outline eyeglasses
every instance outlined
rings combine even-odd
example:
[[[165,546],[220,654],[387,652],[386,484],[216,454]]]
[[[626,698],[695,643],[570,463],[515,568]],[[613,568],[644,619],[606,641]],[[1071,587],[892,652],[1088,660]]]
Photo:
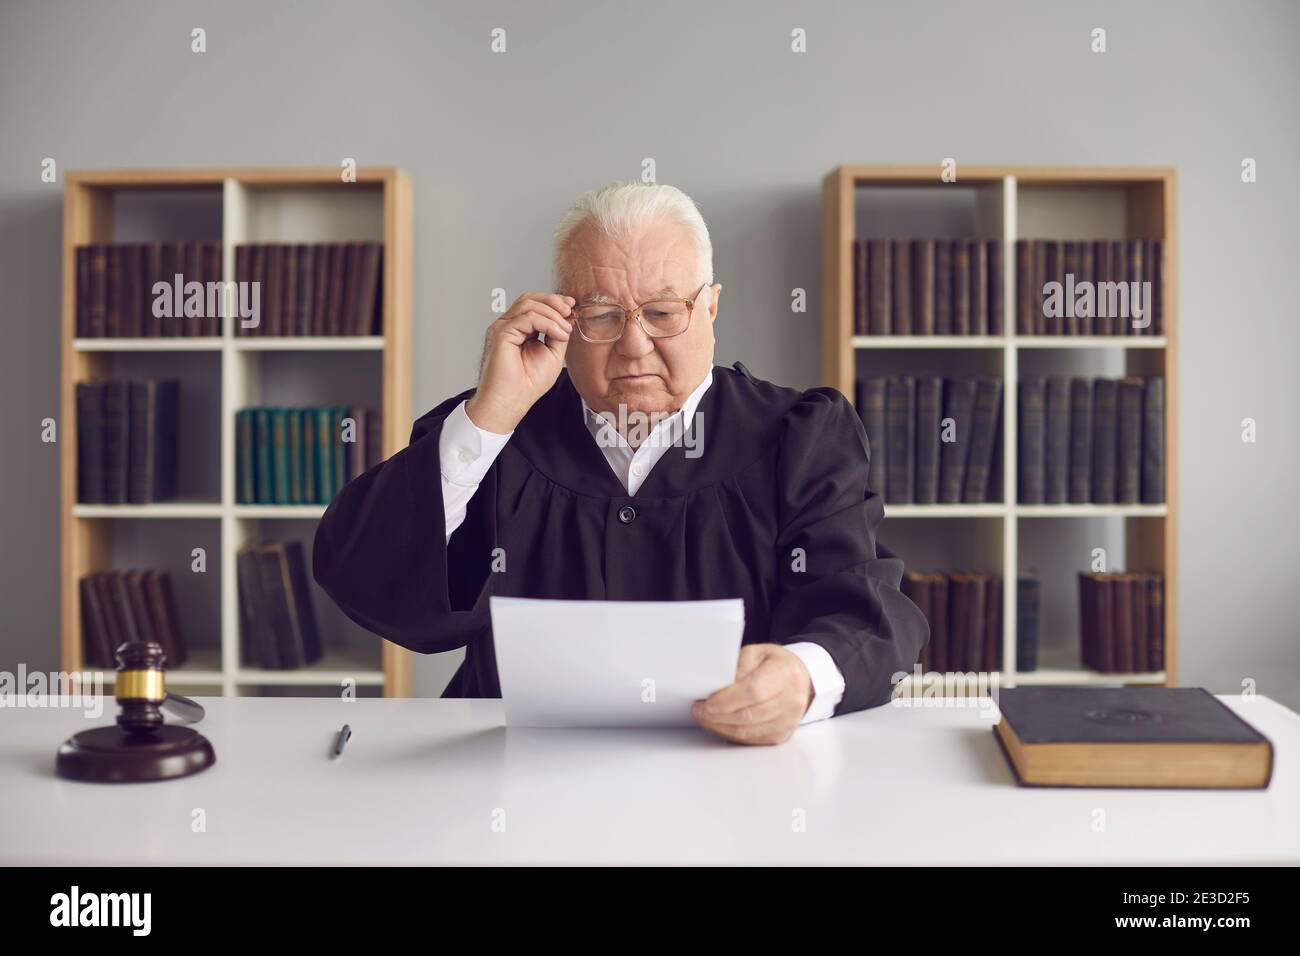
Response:
[[[635,316],[641,329],[648,337],[665,338],[682,334],[689,326],[696,300],[708,284],[706,281],[692,298],[655,299],[636,306],[631,313],[616,304],[604,303],[589,303],[577,305],[571,314],[583,339],[592,343],[606,343],[616,341],[621,337],[630,316]]]

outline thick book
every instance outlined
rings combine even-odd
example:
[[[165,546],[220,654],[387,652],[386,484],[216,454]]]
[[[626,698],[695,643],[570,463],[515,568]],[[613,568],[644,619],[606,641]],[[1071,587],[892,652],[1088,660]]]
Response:
[[[302,418],[297,409],[286,409],[282,411],[285,419],[285,435],[287,454],[287,491],[289,504],[306,503],[305,490],[302,428]]]
[[[202,282],[202,257],[199,242],[182,242],[182,264],[183,274],[182,291],[190,282]],[[188,337],[197,337],[203,334],[206,308],[206,295],[203,295],[203,305],[199,309],[183,308],[182,334]],[[189,301],[189,293],[183,293],[182,301]]]
[[[1164,335],[1164,279],[1163,242],[1159,240],[1151,240],[1147,248],[1148,259],[1146,273],[1151,285],[1151,322],[1147,332],[1154,335]]]
[[[1177,788],[1267,788],[1272,777],[1273,749],[1271,742],[1214,696],[1200,688],[1129,687],[1022,687],[1001,690],[998,702],[1001,718],[994,731],[1020,784],[1034,786]]]
[[[272,482],[274,490],[272,499],[275,504],[291,504],[287,424],[288,410],[281,408],[268,409],[271,442]]]
[[[276,502],[276,489],[274,481],[274,467],[270,412],[268,408],[256,408],[252,410],[253,430],[255,501],[262,504],[271,504]]]
[[[127,629],[117,605],[114,579],[118,576],[116,572],[102,572],[91,575],[92,585],[103,611],[103,622],[107,629],[107,637],[110,650],[107,666],[116,668],[116,650],[120,645],[128,640]]]
[[[1005,318],[1004,247],[1002,240],[987,240],[986,245],[988,304],[988,334],[996,336],[1004,335],[1006,326]]]
[[[915,438],[915,379],[910,376],[889,377],[886,388],[886,434],[888,442],[885,501],[894,504],[910,503],[914,500]]]
[[[87,245],[76,246],[75,254],[76,272],[76,282],[75,335],[80,338],[89,336],[89,303],[91,279],[91,248]]]
[[[1044,273],[1042,281],[1044,285],[1049,282],[1064,283],[1064,253],[1062,241],[1042,241],[1044,253]],[[1053,310],[1054,314],[1043,314],[1043,333],[1049,335],[1065,335],[1065,304],[1063,293],[1061,307]],[[1047,298],[1045,293],[1041,302],[1046,303]]]
[[[952,330],[952,243],[948,240],[935,240],[934,289],[935,314],[934,333],[938,335],[950,335]]]
[[[1146,606],[1149,614],[1148,627],[1148,670],[1152,672],[1162,672],[1166,670],[1165,659],[1164,620],[1164,583],[1162,575],[1153,573],[1148,576],[1146,582]]]
[[[1115,638],[1114,625],[1113,576],[1105,573],[1079,572],[1080,639],[1081,663],[1087,668],[1101,672],[1113,672],[1115,668]]]
[[[1073,377],[1070,383],[1070,406],[1069,503],[1088,503],[1091,499],[1092,453],[1092,381],[1082,377]]]
[[[123,247],[119,244],[110,244],[107,249],[106,322],[106,336],[115,338],[124,336],[123,318],[124,278],[122,266],[122,257]]]
[[[89,270],[89,300],[87,305],[86,332],[87,337],[105,337],[107,333],[108,261],[108,247],[103,244],[94,244],[89,247]]]
[[[1034,244],[1029,240],[1021,239],[1016,241],[1016,335],[1035,335],[1035,318],[1034,313],[1035,303]]]
[[[283,280],[283,246],[276,244],[268,244],[263,247],[262,299],[263,315],[261,324],[255,331],[261,334],[276,336],[283,335],[283,297],[284,293]]]
[[[883,377],[872,377],[863,380],[861,415],[867,435],[870,462],[867,483],[869,488],[883,496],[886,492],[887,433],[886,428],[886,391],[887,379]]]
[[[1044,478],[1044,504],[1061,504],[1069,501],[1070,455],[1071,446],[1070,425],[1070,383],[1066,376],[1048,376],[1046,383]]]
[[[122,273],[120,281],[123,334],[128,337],[142,337],[145,333],[146,303],[152,300],[144,286],[144,247],[138,243],[121,246],[120,265]]]
[[[863,240],[855,240],[852,244],[852,258],[854,301],[853,312],[853,335],[866,335],[870,332],[868,318],[867,296],[869,285],[867,250],[867,243]]]
[[[77,500],[81,503],[103,503],[105,487],[104,408],[106,385],[104,381],[78,382],[75,387],[76,407],[77,477]]]
[[[1093,384],[1093,430],[1091,498],[1093,503],[1110,504],[1115,502],[1118,455],[1118,382],[1113,379],[1097,378]]]
[[[1076,288],[1080,280],[1092,283],[1094,294],[1091,308],[1077,313],[1078,334],[1085,335],[1092,335],[1095,331],[1096,300],[1095,296],[1096,284],[1094,245],[1093,241],[1080,241],[1077,245],[1078,276],[1076,276]]]
[[[326,325],[324,334],[331,335],[346,334],[343,317],[346,293],[345,289],[348,263],[346,245],[341,243],[330,244],[329,271],[330,279],[329,284],[328,305],[326,313]]]
[[[1018,502],[1025,504],[1043,504],[1044,498],[1046,415],[1046,383],[1044,377],[1035,376],[1022,378],[1019,383],[1019,407],[1017,431],[1018,451]]]
[[[143,334],[147,337],[161,337],[164,333],[163,322],[171,322],[158,313],[163,310],[155,307],[156,295],[154,291],[155,285],[161,281],[171,286],[173,279],[166,277],[164,269],[164,252],[165,244],[161,242],[153,242],[143,246],[142,279],[145,301],[145,313],[143,319]]]
[[[967,462],[965,481],[962,500],[969,503],[983,503],[988,500],[997,436],[999,430],[1002,383],[1000,379],[990,378],[980,378],[976,388],[969,458]]]
[[[309,335],[323,335],[327,333],[327,317],[330,282],[331,244],[319,243],[311,247],[313,262],[314,286],[312,314],[309,325]]]
[[[237,502],[249,505],[257,502],[257,489],[255,477],[256,464],[255,457],[253,410],[243,409],[236,412],[237,495]]]
[[[912,334],[921,335],[931,335],[935,334],[936,254],[936,240],[914,240],[912,244],[912,266],[911,270],[912,282],[911,298],[912,304]]]
[[[282,546],[273,543],[262,545],[256,552],[261,591],[276,649],[277,659],[276,669],[295,669],[303,665],[304,659],[300,631],[294,626],[295,618],[291,607],[293,595],[281,566],[283,553]]]
[[[324,499],[318,483],[317,447],[318,437],[315,425],[315,417],[313,409],[298,409],[293,412],[299,420],[299,431],[301,438],[302,462],[302,488],[300,497],[301,503],[324,503]]]
[[[926,376],[916,378],[916,467],[914,501],[919,504],[933,504],[938,502],[940,474],[941,436],[941,423],[943,380],[938,377]]]
[[[872,239],[867,241],[867,264],[869,279],[867,289],[868,321],[869,335],[887,335],[892,333],[892,300],[891,289],[893,278],[892,255],[892,245],[889,240]]]
[[[1126,274],[1124,278],[1130,284],[1129,316],[1124,319],[1124,335],[1141,335],[1146,330],[1140,326],[1149,325],[1149,304],[1142,292],[1143,288],[1142,282],[1146,279],[1144,259],[1145,246],[1143,240],[1135,239],[1124,242]]]
[[[973,426],[976,385],[976,379],[946,379],[944,393],[944,421],[951,420],[952,431],[944,430],[940,467],[940,503],[957,503],[962,501]]]
[[[317,408],[313,410],[315,435],[316,467],[318,503],[329,504],[339,489],[334,483],[335,470],[333,461],[335,453],[335,444],[331,408]]]
[[[963,239],[953,241],[951,246],[952,254],[952,310],[951,335],[966,335],[971,333],[971,286],[970,241]]]
[[[383,283],[384,245],[379,242],[362,242],[361,247],[361,270],[358,278],[356,316],[353,321],[352,335],[377,335],[380,330],[380,307],[383,297]]]
[[[1163,377],[1151,377],[1146,379],[1143,397],[1142,430],[1141,503],[1163,503],[1165,499],[1164,381]]]
[[[180,384],[179,379],[149,379],[130,383],[129,475],[128,500],[132,503],[150,503],[173,499],[177,493],[179,442],[179,406]]]
[[[93,575],[86,575],[79,580],[79,587],[82,617],[83,665],[88,668],[112,668],[116,666],[107,609],[102,600]]]
[[[983,659],[980,669],[985,672],[1001,671],[1002,665],[1003,621],[1002,614],[1002,578],[998,575],[986,575],[984,592],[985,614],[983,632]]]
[[[1071,240],[1061,242],[1061,277],[1063,292],[1078,290],[1082,277],[1079,272],[1079,242]],[[1063,299],[1064,315],[1063,333],[1067,335],[1080,335],[1080,323],[1075,295],[1065,295]]]
[[[970,335],[989,335],[989,316],[988,312],[989,296],[988,273],[988,248],[985,240],[967,240],[967,252],[970,268],[969,290],[970,300]]]
[[[1129,377],[1118,381],[1118,424],[1115,502],[1122,504],[1134,504],[1139,502],[1141,490],[1142,452],[1143,398],[1144,383],[1141,378]]]
[[[913,333],[912,277],[912,257],[911,242],[907,240],[892,240],[892,287],[891,330],[893,335],[909,335]]]
[[[1135,645],[1134,617],[1135,617],[1133,577],[1130,573],[1120,572],[1112,575],[1110,581],[1113,615],[1114,652],[1113,669],[1120,673],[1130,673],[1134,672]]]
[[[1048,272],[1048,242],[1041,240],[1035,240],[1031,243],[1033,276],[1032,299],[1033,332],[1038,335],[1049,334],[1048,320],[1045,314],[1046,295],[1044,288],[1047,282],[1056,278]]]
[[[1019,575],[1017,580],[1016,655],[1016,671],[1021,672],[1031,672],[1037,669],[1039,639],[1039,582],[1036,576],[1029,575]]]
[[[281,264],[282,314],[280,335],[291,336],[297,334],[296,322],[299,300],[298,283],[298,265],[295,245],[282,244],[280,248]]]
[[[243,664],[268,669],[281,668],[280,652],[262,584],[260,546],[256,544],[248,544],[239,549],[236,558],[241,622],[240,649]]]
[[[103,431],[104,476],[103,501],[110,504],[123,504],[128,502],[130,450],[129,446],[131,409],[130,405],[131,391],[129,382],[121,379],[109,379],[104,384]]]
[[[222,253],[222,243],[218,240],[207,240],[200,243],[201,280],[205,288],[205,303],[207,299],[206,290],[208,282],[220,283],[223,278]],[[206,304],[201,326],[201,335],[214,337],[222,334],[221,324],[223,303],[219,294],[211,309]]]
[[[299,541],[292,540],[269,547],[276,552],[280,566],[281,578],[290,599],[291,626],[295,629],[295,640],[302,650],[303,664],[313,664],[323,657],[323,648],[315,617],[303,548]]]
[[[144,593],[156,640],[162,645],[167,655],[165,667],[170,670],[184,665],[189,657],[187,645],[180,627],[178,609],[169,574],[164,571],[150,570],[143,573]]]

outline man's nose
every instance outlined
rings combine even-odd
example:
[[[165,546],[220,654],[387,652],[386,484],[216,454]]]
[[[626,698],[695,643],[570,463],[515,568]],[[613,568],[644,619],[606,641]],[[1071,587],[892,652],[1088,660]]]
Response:
[[[615,344],[615,350],[620,355],[633,358],[645,355],[654,349],[654,340],[644,332],[636,318],[629,316],[622,334]]]

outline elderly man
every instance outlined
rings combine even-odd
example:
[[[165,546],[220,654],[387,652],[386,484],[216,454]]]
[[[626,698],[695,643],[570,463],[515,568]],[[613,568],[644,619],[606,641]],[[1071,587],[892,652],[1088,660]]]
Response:
[[[332,502],[318,529],[314,547],[314,576],[345,612],[367,629],[412,650],[428,653],[465,647],[467,657],[443,696],[500,697],[488,608],[489,594],[561,599],[658,600],[744,598],[746,627],[735,682],[694,706],[696,721],[731,741],[765,744],[784,742],[801,723],[881,704],[892,694],[891,674],[910,670],[929,634],[924,617],[899,590],[903,563],[876,546],[882,499],[867,487],[868,445],[859,417],[840,393],[823,387],[802,392],[756,379],[739,363],[732,369],[712,366],[721,284],[714,283],[709,233],[694,203],[676,187],[634,183],[614,183],[582,196],[562,220],[554,238],[555,293],[527,292],[488,328],[477,388],[451,398],[416,420],[408,447],[347,485]]]

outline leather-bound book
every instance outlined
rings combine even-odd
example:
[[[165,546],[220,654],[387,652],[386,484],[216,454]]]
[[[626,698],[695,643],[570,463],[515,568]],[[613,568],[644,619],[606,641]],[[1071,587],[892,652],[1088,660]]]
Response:
[[[331,248],[329,244],[318,243],[311,247],[313,262],[314,283],[313,306],[309,335],[326,335],[328,327],[328,304],[331,276]]]
[[[360,291],[363,255],[362,250],[364,244],[360,242],[349,242],[344,244],[344,294],[340,322],[339,335],[356,335],[355,325],[358,308],[358,296]]]
[[[80,578],[79,584],[82,618],[82,639],[84,666],[90,668],[115,668],[114,647],[110,642],[110,626],[100,592],[96,587],[93,574]]]
[[[901,583],[901,592],[916,605],[928,623],[931,619],[932,615],[930,608],[930,579],[928,574],[913,570],[904,573]],[[922,649],[919,656],[919,663],[923,673],[931,671],[930,662],[930,657],[932,650],[931,644],[928,640],[926,644]]]
[[[314,265],[314,248],[309,245],[301,244],[293,247],[297,270],[297,301],[295,311],[295,323],[294,334],[301,336],[312,335],[312,321],[314,309],[315,284]]]
[[[893,504],[911,503],[914,499],[915,439],[915,380],[912,376],[889,377],[886,387],[886,435],[889,447],[886,457],[886,502]]]
[[[1122,504],[1132,504],[1139,502],[1142,465],[1142,440],[1144,383],[1141,378],[1129,377],[1120,380],[1118,384],[1118,442],[1116,502]]]
[[[242,663],[266,669],[281,669],[280,654],[277,636],[272,627],[271,615],[262,583],[260,545],[247,544],[239,549],[236,556],[241,624],[240,646]]]
[[[1114,671],[1115,648],[1114,629],[1114,613],[1112,609],[1109,575],[1080,571],[1079,576],[1079,659],[1084,667],[1097,671]]]
[[[1033,376],[1022,378],[1019,383],[1018,452],[1018,502],[1025,504],[1042,504],[1044,500],[1046,407],[1045,381],[1042,377]]]
[[[1114,638],[1114,670],[1123,673],[1130,673],[1134,672],[1135,649],[1134,616],[1135,618],[1133,575],[1125,572],[1113,574],[1110,582],[1114,620],[1113,626]]]
[[[1048,504],[1061,504],[1069,501],[1070,453],[1070,385],[1068,377],[1054,375],[1046,379],[1045,443],[1044,466],[1045,473],[1044,502]]]
[[[244,318],[241,311],[242,304],[246,303],[251,309],[254,299],[252,287],[251,247],[247,244],[236,246],[234,266],[235,270],[236,290],[231,314],[225,320],[237,335],[246,334],[243,326]],[[259,291],[258,310],[260,315],[260,289]]]
[[[1115,600],[1115,576],[1111,574],[1100,574],[1095,577],[1096,588],[1094,593],[1095,609],[1094,633],[1095,665],[1097,670],[1104,672],[1114,672],[1116,668],[1117,654],[1116,616],[1114,612]]]
[[[128,502],[129,470],[129,443],[131,411],[129,382],[121,379],[111,379],[104,382],[103,429],[104,481],[104,502],[110,504],[123,504]]]
[[[237,502],[244,504],[256,503],[255,460],[253,424],[253,412],[249,409],[243,409],[236,412],[237,491]]]
[[[1148,304],[1141,294],[1141,283],[1145,280],[1144,247],[1141,239],[1131,239],[1124,243],[1125,280],[1129,283],[1130,292],[1129,309],[1129,316],[1124,319],[1124,334],[1133,335],[1142,333],[1142,329],[1135,327],[1134,322],[1148,318]]]
[[[325,335],[337,335],[345,333],[344,312],[346,293],[346,281],[348,264],[347,257],[347,245],[340,243],[329,245],[329,273],[330,277],[326,329]]]
[[[300,541],[294,540],[279,545],[280,552],[279,557],[282,579],[290,596],[291,623],[296,632],[296,642],[301,648],[304,664],[313,664],[323,657],[323,648],[315,617],[303,549]]]
[[[361,251],[362,261],[357,306],[357,321],[355,335],[375,335],[381,333],[382,297],[382,276],[383,244],[376,242],[364,243]]]
[[[152,570],[145,573],[143,580],[149,613],[151,617],[156,638],[164,648],[167,655],[165,666],[169,669],[181,667],[186,663],[189,657],[188,647],[181,630],[177,605],[169,573],[162,571]]]
[[[967,241],[967,252],[970,270],[969,289],[970,306],[969,319],[969,332],[973,335],[989,335],[988,301],[989,297],[987,244],[984,240],[974,239]]]
[[[283,314],[284,310],[284,289],[283,246],[279,244],[267,244],[264,248],[263,303],[263,319],[258,331],[263,335],[279,336],[284,334]]]
[[[319,498],[318,503],[329,504],[342,485],[335,486],[334,479],[335,432],[332,427],[332,416],[330,408],[317,408],[312,410],[315,422],[315,437],[317,486]]]
[[[1091,499],[1092,437],[1092,383],[1088,378],[1075,377],[1070,380],[1070,443],[1069,502],[1074,503],[1088,503]]]
[[[179,379],[149,379],[130,383],[129,473],[128,500],[133,503],[148,503],[168,500],[175,497],[177,490],[179,440]]]
[[[302,666],[304,662],[300,631],[295,625],[295,618],[292,607],[293,596],[283,564],[283,545],[276,542],[263,544],[257,551],[258,569],[262,592],[271,630],[275,637],[279,669],[295,669]]]
[[[1272,777],[1273,744],[1221,702],[1201,688],[1132,687],[1021,687],[1001,690],[998,702],[1002,721],[993,729],[1019,784],[1029,786],[1179,788],[1267,788]]]
[[[168,241],[163,244],[163,255],[164,279],[174,289],[179,276],[183,297],[178,301],[173,299],[171,316],[162,318],[162,335],[169,337],[184,337],[187,333],[187,321],[184,311],[184,285],[187,280],[186,243],[181,241]]]
[[[982,667],[984,657],[987,583],[988,575],[973,573],[966,576],[966,587],[968,591],[968,624],[965,649],[963,656],[963,671],[968,672],[978,672]]]
[[[282,295],[282,315],[279,335],[291,336],[297,334],[296,322],[299,302],[298,281],[298,266],[295,246],[288,244],[280,244],[280,255]]]
[[[89,311],[91,280],[91,246],[81,245],[75,249],[76,273],[76,311],[75,332],[77,338],[89,337]]]
[[[155,291],[155,285],[161,281],[171,286],[171,280],[165,276],[164,263],[164,254],[165,244],[161,242],[154,242],[144,245],[142,251],[142,283],[144,297],[143,336],[148,337],[159,337],[164,335],[164,324],[171,321],[155,312],[155,303],[158,297]]]
[[[1034,332],[1039,335],[1050,334],[1049,326],[1045,311],[1046,296],[1044,285],[1055,276],[1048,271],[1048,242],[1044,240],[1035,240],[1032,247],[1033,255],[1033,308]]]
[[[1142,447],[1141,502],[1146,503],[1163,503],[1165,499],[1164,383],[1163,377],[1148,377],[1145,382],[1143,394],[1142,425]]]
[[[1163,576],[1157,573],[1153,573],[1148,576],[1146,583],[1146,606],[1148,610],[1148,670],[1155,672],[1166,671],[1164,631],[1164,587]]]
[[[1093,416],[1092,499],[1094,503],[1109,504],[1115,502],[1118,455],[1118,383],[1115,379],[1097,378],[1093,384]]]
[[[289,480],[289,458],[287,428],[287,409],[273,408],[268,410],[271,444],[273,500],[274,504],[290,504]]]
[[[223,278],[222,253],[222,243],[218,240],[208,240],[200,243],[201,280],[205,285],[205,300],[206,298],[206,282],[221,282]],[[215,308],[205,308],[201,329],[201,334],[205,336],[221,336],[221,319],[222,297],[218,294]]]
[[[124,291],[122,255],[123,247],[119,244],[109,244],[107,252],[106,336],[116,338],[125,336],[122,314]]]
[[[932,670],[941,673],[948,671],[949,667],[949,580],[947,575],[936,572],[929,575],[930,593],[930,629],[931,635],[929,647],[931,648],[930,661]]]
[[[242,319],[235,326],[235,334],[240,335],[263,335],[267,320],[268,290],[266,285],[265,258],[265,246],[261,244],[250,244],[245,247],[247,251],[248,267],[247,280],[256,286],[258,307],[256,325],[245,326]],[[252,301],[250,290],[250,303]]]
[[[912,334],[921,335],[933,335],[935,331],[935,296],[936,240],[919,239],[912,242],[912,286],[911,295],[913,320],[912,325]]]
[[[122,616],[122,609],[118,605],[114,580],[119,575],[115,572],[100,572],[93,575],[93,586],[99,598],[99,602],[104,614],[104,621],[107,628],[108,641],[111,653],[107,666],[116,667],[116,649],[129,639],[127,628]]]
[[[310,409],[295,409],[294,413],[299,420],[299,428],[302,446],[302,485],[301,502],[306,503],[322,503],[324,499],[318,484],[317,445],[318,439],[314,411]]]
[[[945,380],[943,419],[951,419],[954,424],[954,441],[943,441],[940,456],[940,503],[961,503],[966,480],[967,466],[973,433],[976,380],[969,378]]]
[[[1085,335],[1093,335],[1095,331],[1096,299],[1096,272],[1094,251],[1095,245],[1093,241],[1079,241],[1077,245],[1077,264],[1076,288],[1080,281],[1091,282],[1094,292],[1091,309],[1085,309],[1083,313],[1076,312],[1078,327],[1078,334]]]
[[[274,482],[274,467],[270,412],[268,408],[253,408],[252,412],[253,432],[255,497],[256,503],[269,504],[276,503],[276,490]]]
[[[87,337],[105,337],[107,333],[108,279],[108,247],[103,244],[94,244],[90,247],[90,292],[87,313]]]
[[[76,402],[77,464],[77,500],[81,503],[103,503],[105,499],[105,473],[104,418],[106,382],[102,381],[78,382],[75,387]]]
[[[120,281],[123,335],[127,337],[142,337],[145,333],[145,323],[146,303],[149,299],[144,288],[144,247],[138,243],[120,246],[120,264],[121,272]]]
[[[1147,269],[1147,276],[1152,285],[1152,300],[1151,304],[1152,318],[1148,333],[1155,335],[1164,335],[1164,279],[1163,240],[1151,240],[1146,250],[1148,256]]]
[[[1045,274],[1039,290],[1048,282],[1063,283],[1065,270],[1064,264],[1063,243],[1059,241],[1044,241],[1043,245],[1045,252]],[[1065,335],[1065,308],[1064,297],[1062,293],[1062,307],[1055,311],[1060,314],[1044,315],[1044,323],[1045,335]],[[1046,301],[1045,293],[1042,300]]]
[[[1035,335],[1035,304],[1041,300],[1035,295],[1034,250],[1036,243],[1025,239],[1016,240],[1016,335]]]
[[[988,307],[988,331],[990,335],[1000,336],[1005,334],[1005,316],[1004,245],[1002,240],[986,240]]]
[[[979,378],[976,390],[971,435],[970,454],[967,465],[963,495],[963,501],[971,503],[982,503],[989,500],[989,485],[1000,420],[1000,410],[1002,383],[999,378]]]
[[[1021,672],[1031,672],[1037,670],[1037,658],[1039,642],[1039,580],[1031,575],[1019,575],[1017,582],[1016,671]]]
[[[1148,605],[1148,579],[1152,576],[1145,572],[1128,572],[1126,576],[1131,580],[1133,658],[1130,664],[1132,672],[1149,671],[1150,655],[1150,611]]]
[[[967,335],[971,333],[971,305],[970,244],[969,240],[960,239],[952,241],[952,324],[951,335]]]
[[[948,240],[935,240],[935,319],[934,332],[938,335],[952,335],[952,242]]]
[[[202,254],[199,242],[190,242],[182,243],[184,280],[182,288],[192,282],[201,282],[203,273]],[[183,335],[196,338],[204,333],[206,306],[206,296],[205,294],[203,307],[193,314],[187,309],[183,310]],[[183,299],[188,300],[189,296],[186,292]]]
[[[1061,276],[1064,312],[1063,333],[1067,335],[1080,335],[1080,321],[1076,305],[1076,295],[1081,278],[1079,270],[1079,241],[1067,240],[1061,243]]]
[[[297,409],[283,409],[287,460],[287,495],[289,504],[298,504],[307,502],[304,496],[305,486],[303,468],[303,446],[301,425],[302,419]]]
[[[869,335],[867,298],[869,284],[867,252],[867,246],[865,240],[855,240],[852,244],[852,258],[854,301],[853,310],[853,335]]]
[[[886,410],[886,379],[882,377],[872,377],[861,380],[862,390],[861,414],[868,440],[869,458],[868,487],[883,495],[886,489],[885,466],[887,453]]]
[[[896,335],[909,335],[913,333],[911,255],[911,242],[907,240],[892,240],[892,287],[891,332]]]
[[[1106,240],[1094,240],[1092,244],[1093,270],[1095,285],[1095,295],[1094,316],[1092,321],[1093,335],[1106,335],[1113,334],[1113,321],[1104,302],[1105,298],[1103,284],[1111,282],[1111,243]]]
[[[1002,609],[1002,578],[998,575],[985,575],[984,593],[985,615],[983,630],[983,657],[981,669],[987,673],[1002,670],[1002,634],[1003,630]]]
[[[121,572],[109,572],[107,581],[108,591],[116,618],[121,627],[121,634],[123,642],[138,642],[146,639],[136,620],[130,597],[125,574]]]
[[[921,504],[932,504],[937,503],[939,492],[941,444],[940,438],[943,389],[943,380],[938,377],[924,376],[916,379],[916,475],[915,502]]]

